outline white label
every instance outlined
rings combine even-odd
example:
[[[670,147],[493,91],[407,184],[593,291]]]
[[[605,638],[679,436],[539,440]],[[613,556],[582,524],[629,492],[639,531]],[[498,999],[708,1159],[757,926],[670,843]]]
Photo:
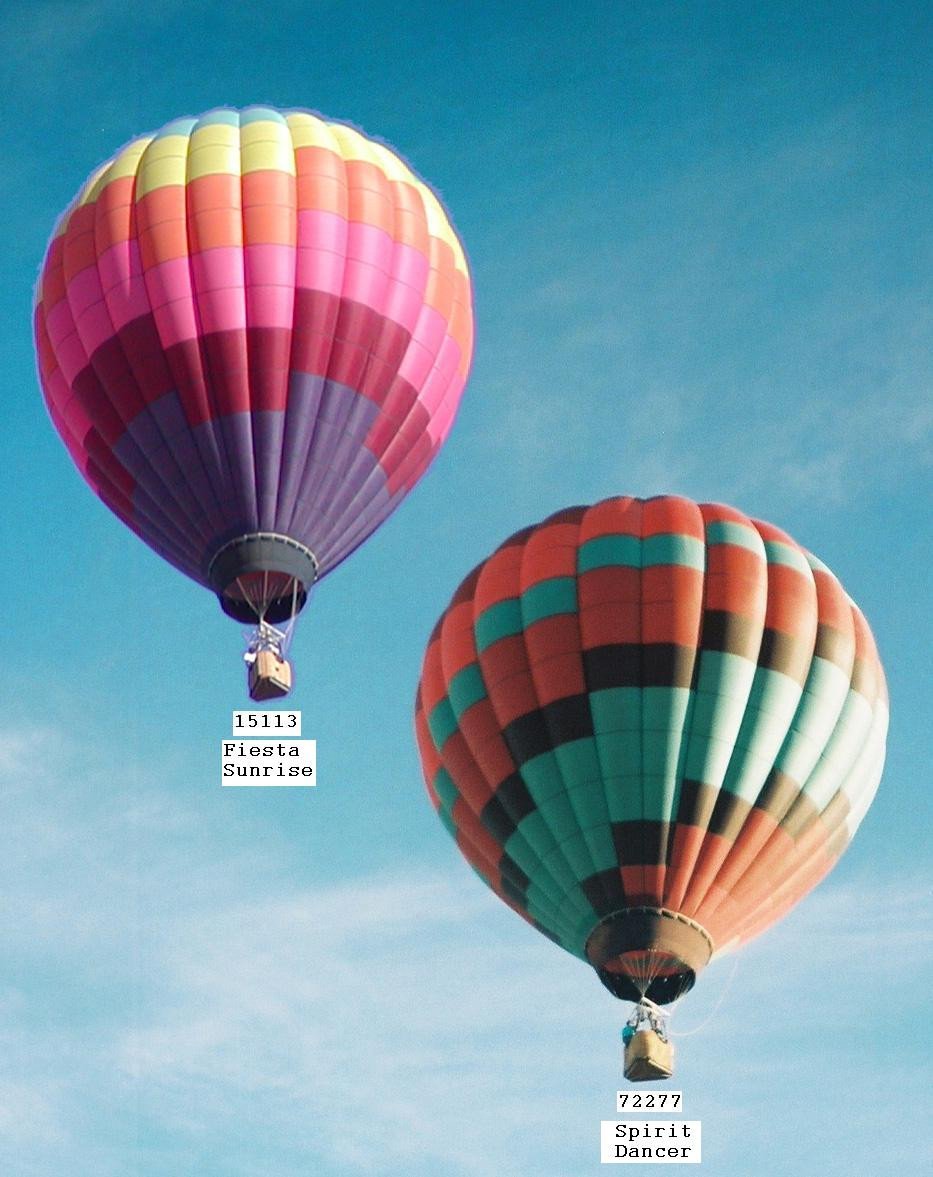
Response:
[[[638,1115],[679,1112],[684,1111],[682,1092],[659,1089],[642,1089],[635,1091],[617,1091],[617,1113],[622,1114],[630,1114],[634,1113]]]
[[[226,786],[312,786],[316,784],[316,740],[286,739],[234,739],[221,741],[221,785]]]
[[[601,1163],[636,1164],[701,1164],[701,1121],[667,1120],[633,1120],[629,1121],[601,1121]]]
[[[301,711],[281,711],[269,710],[267,711],[233,711],[232,726],[232,734],[239,738],[262,736],[281,735],[292,738],[301,737]]]

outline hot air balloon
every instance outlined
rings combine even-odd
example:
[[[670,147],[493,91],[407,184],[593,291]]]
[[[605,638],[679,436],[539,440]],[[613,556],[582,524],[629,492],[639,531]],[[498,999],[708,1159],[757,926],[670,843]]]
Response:
[[[885,681],[869,626],[830,570],[783,532],[729,507],[668,496],[644,500],[621,497],[563,511],[511,537],[463,581],[430,637],[416,699],[416,731],[430,800],[467,861],[501,899],[558,945],[589,963],[612,994],[638,1003],[626,1033],[627,1053],[661,1027],[660,1008],[687,992],[712,956],[736,948],[778,920],[823,878],[844,851],[875,794],[883,766],[888,709]],[[629,1078],[663,1077],[671,1056],[652,1066],[644,1050]]]
[[[471,283],[462,247],[436,195],[391,150],[350,127],[303,112],[254,107],[180,119],[133,141],[91,175],[61,219],[48,247],[37,288],[34,322],[40,379],[50,415],[82,475],[109,508],[160,556],[217,594],[226,614],[258,626],[249,653],[270,660],[265,687],[276,694],[275,661],[287,690],[283,643],[313,584],[332,570],[381,524],[424,473],[451,428],[470,365],[472,349]]]

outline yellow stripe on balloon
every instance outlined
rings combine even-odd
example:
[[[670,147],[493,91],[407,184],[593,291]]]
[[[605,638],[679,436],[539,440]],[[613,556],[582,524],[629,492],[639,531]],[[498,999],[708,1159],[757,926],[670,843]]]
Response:
[[[209,175],[240,175],[239,129],[226,123],[210,123],[198,127],[193,131],[188,141],[186,180],[191,181]]]
[[[339,153],[339,148],[333,133],[333,126],[307,112],[296,111],[289,113],[285,116],[294,148],[318,147]]]
[[[448,219],[447,215],[433,191],[422,182],[416,179],[416,185],[421,194],[425,204],[429,230],[433,236],[443,241],[451,247],[453,253],[456,268],[465,275],[469,277],[469,271],[464,253],[461,244]]]
[[[136,199],[140,199],[149,193],[161,187],[173,185],[184,185],[186,180],[188,136],[174,134],[155,138],[144,151],[137,176]]]
[[[280,122],[269,120],[259,120],[242,126],[240,132],[241,171],[244,175],[256,171],[277,170],[292,175],[296,174],[294,148],[289,128]]]

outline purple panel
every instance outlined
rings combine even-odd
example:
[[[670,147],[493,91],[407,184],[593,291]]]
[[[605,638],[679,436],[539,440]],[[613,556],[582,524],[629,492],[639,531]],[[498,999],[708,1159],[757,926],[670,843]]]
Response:
[[[233,482],[231,494],[220,503],[225,517],[233,528],[247,532],[258,530],[259,526],[251,414],[245,412],[232,414],[217,419],[214,423],[219,425],[224,448],[230,460]]]
[[[288,447],[283,457],[279,483],[276,531],[289,533],[296,502],[300,489],[305,462],[320,404],[324,382],[324,377],[294,372],[290,376],[286,414],[285,431],[289,439]]]
[[[212,534],[222,522],[214,486],[218,477],[209,478],[201,449],[196,446],[177,394],[173,391],[139,413],[116,444],[114,451],[122,463],[180,528],[188,527],[203,539]]]
[[[286,416],[286,412],[269,410],[252,412],[252,431],[256,468],[256,486],[259,529],[271,531],[276,530],[277,506]]]
[[[327,379],[322,390],[316,425],[311,436],[306,469],[301,481],[299,498],[309,501],[320,498],[320,488],[327,473],[332,470],[341,471],[336,451],[345,432],[348,436],[348,445],[341,449],[342,460],[349,461],[364,445],[369,426],[378,414],[378,406],[350,387]]]
[[[390,496],[383,471],[377,466],[360,497],[343,516],[339,525],[326,537],[323,545],[329,570],[333,568],[354,551],[392,512],[406,493],[401,490]]]

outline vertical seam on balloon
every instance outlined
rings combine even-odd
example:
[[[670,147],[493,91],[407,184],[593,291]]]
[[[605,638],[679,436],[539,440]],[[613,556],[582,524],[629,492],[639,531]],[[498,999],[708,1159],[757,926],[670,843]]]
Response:
[[[207,352],[198,285],[196,281],[192,249],[192,219],[190,215],[189,164],[191,134],[203,123],[199,117],[189,130],[186,138],[184,196],[186,240],[186,262],[196,334],[195,342],[198,360],[210,414],[201,425],[210,429],[218,456],[226,468],[220,474],[227,476],[225,488],[231,497],[220,502],[232,516],[243,508],[242,489],[238,489],[238,479],[223,426],[223,417],[209,357]],[[239,111],[235,111],[237,131],[239,137]],[[211,553],[205,552],[205,557]]]
[[[186,472],[171,449],[160,420],[152,411],[152,406],[144,399],[131,358],[116,328],[104,288],[103,276],[99,267],[100,255],[95,247],[95,264],[102,293],[102,305],[111,329],[111,337],[119,348],[124,358],[126,369],[139,395],[139,400],[162,441],[166,453],[180,476],[179,485],[187,489],[191,505],[198,507],[197,497],[188,481]],[[147,460],[146,464],[156,480],[160,482],[170,498],[175,501],[188,522],[195,522],[191,512],[185,510],[185,501],[179,498],[172,486],[162,476],[159,470]],[[139,164],[133,175],[129,214],[131,222],[135,222],[136,190]],[[204,528],[199,528],[202,549],[209,536],[210,524],[206,513],[202,508],[200,513]],[[193,571],[199,572],[199,553],[192,548],[192,556],[190,563]],[[95,236],[100,213],[100,194],[94,202]],[[138,248],[138,233],[130,233],[126,243],[128,252],[134,244]],[[133,445],[139,448],[129,430],[132,422],[124,420],[125,434]],[[141,264],[139,280],[146,288]]]
[[[818,630],[819,608],[816,586],[809,566],[811,584],[813,588],[813,606],[817,613],[817,622],[814,626],[813,639],[813,646],[810,653],[810,661],[793,714],[789,718],[778,752],[783,748],[789,732],[804,703],[805,689],[807,680],[812,666]],[[719,879],[722,872],[730,858],[732,850],[753,808],[752,805],[733,839],[732,845],[724,856],[715,874],[709,881],[703,892],[695,895],[693,905],[695,910],[705,903],[708,895]],[[767,559],[767,546],[766,549],[766,589],[767,593],[765,611],[762,627],[762,635],[767,627],[767,617],[772,599],[772,588],[771,561]],[[749,695],[745,705],[745,711],[736,733],[736,741],[741,733],[748,707],[748,703],[751,698],[760,675],[768,672],[757,663],[752,677]],[[735,762],[740,766],[746,755],[740,752],[734,742],[723,776],[723,784],[729,779]],[[722,788],[721,784],[717,797],[717,807],[720,799],[727,795],[731,796],[731,801],[727,800],[726,804],[729,812],[734,812],[738,803],[738,795]],[[761,787],[765,788],[767,775]],[[761,536],[763,544],[766,537]],[[756,524],[756,529],[761,533]]]
[[[804,836],[814,823],[820,820],[844,790],[843,786],[858,769],[861,757],[871,742],[878,719],[877,707],[882,670],[879,663],[875,677],[873,698],[867,701],[872,712],[860,733],[861,738],[850,750],[836,773],[836,785],[825,803],[807,824],[799,831],[795,841]],[[790,809],[805,795],[807,784],[831,750],[831,744],[838,731],[850,699],[857,660],[856,656],[850,676],[850,691],[831,731],[828,735],[818,758],[805,782],[800,783],[798,792]],[[794,879],[806,873],[808,863],[804,862],[777,874],[772,881],[775,890],[790,885]],[[780,824],[759,852],[761,860],[774,851],[782,861],[781,849],[777,842],[783,828]],[[760,910],[768,906],[768,898],[758,900],[742,922],[743,926],[753,923]],[[825,831],[824,845],[828,844],[833,835],[845,821],[846,815],[841,813]],[[855,607],[850,604],[856,629],[857,623]]]
[[[693,723],[696,707],[696,700],[702,656],[703,633],[706,620],[709,591],[709,549],[706,504],[698,504],[703,526],[704,565],[698,631],[687,701],[681,733],[676,774],[678,789],[676,804],[671,811],[671,828],[668,842],[666,867],[671,868],[675,866],[673,856],[677,836],[682,824],[680,811],[683,801],[683,785],[693,732]],[[665,875],[664,897],[665,903],[672,902],[671,893],[674,872],[668,868]],[[689,878],[679,886],[682,892],[681,898],[674,906],[680,908],[689,886]]]
[[[140,488],[142,494],[138,503],[128,500],[134,514],[134,529],[143,539],[140,529],[140,520],[145,520],[155,542],[161,545],[155,550],[166,550],[173,553],[173,562],[182,567],[187,563],[184,558],[185,546],[184,537],[170,517],[166,515],[145,488]],[[102,388],[77,325],[69,297],[69,282],[65,279],[62,302],[67,311],[76,341],[80,348],[83,359],[82,370],[90,370],[98,384]],[[101,499],[100,490],[107,489],[113,498],[123,497],[116,484],[101,470],[106,482],[91,485]],[[93,460],[83,437],[80,441],[81,451],[89,461]],[[63,235],[62,264],[64,268],[64,254],[68,230]],[[77,396],[73,383],[67,379],[69,389],[73,396]],[[102,437],[91,417],[87,414],[93,428]],[[123,470],[123,463],[109,450]],[[117,416],[116,411],[108,399],[108,405]],[[135,518],[137,510],[140,518]]]
[[[388,495],[389,472],[382,466],[382,458],[412,417],[420,403],[420,397],[425,381],[420,389],[413,389],[415,395],[403,421],[378,453],[374,451],[375,466],[345,509],[343,518],[357,516],[356,524],[346,529],[341,537],[343,544],[335,548],[333,556],[328,557],[329,567],[334,567],[354,551],[376,528],[368,521],[359,523],[359,518],[365,508],[371,504],[384,486],[387,494],[385,517],[398,502],[409,493],[403,487],[400,494]],[[430,309],[424,301],[430,277],[429,266],[421,293],[422,303],[418,318]],[[445,326],[445,338],[432,360],[431,373],[437,369],[437,361],[444,343],[448,339],[449,318]],[[424,217],[424,222],[430,238],[428,217],[421,192],[416,189]],[[422,436],[423,432],[406,448],[401,463],[407,459]],[[324,548],[340,530],[337,525],[332,525],[323,544]],[[413,344],[415,331],[410,336],[399,367],[403,366],[404,360]],[[445,388],[444,399],[448,396],[456,379]],[[398,215],[398,203],[394,201],[394,213]]]
[[[593,508],[590,506],[580,521],[576,555],[575,584],[577,611],[577,628],[584,686],[593,729],[593,740],[595,752],[600,771],[599,788],[601,792],[608,836],[614,844],[607,783],[607,767],[598,736],[596,719],[592,704],[592,690],[588,680],[581,614],[580,583],[581,575],[580,560],[583,544],[581,540],[583,525]],[[610,913],[615,903],[601,880],[599,888],[603,898],[603,911],[596,913],[602,917]],[[619,889],[622,890],[621,875],[619,875]]]
[[[662,844],[659,849],[659,868],[664,870],[664,880],[659,898],[662,905],[667,895],[667,874],[670,867],[677,824],[677,816],[682,788],[686,751],[689,740],[689,726],[692,716],[692,692],[688,683],[687,695],[679,728],[677,744],[677,754],[673,762],[672,792],[662,830]],[[703,534],[702,545],[702,568],[700,572],[702,582],[697,617],[697,626],[691,661],[691,682],[696,671],[703,623],[708,557],[708,548],[706,542],[705,521],[700,505],[692,503],[692,508]]]
[[[295,528],[300,506],[306,493],[312,499],[321,478],[313,471],[313,460],[317,455],[319,440],[318,424],[321,420],[325,406],[329,401],[334,383],[330,374],[330,369],[342,304],[342,292],[346,278],[347,260],[347,242],[345,242],[342,258],[341,294],[337,296],[337,306],[334,321],[334,330],[330,332],[327,342],[327,354],[321,365],[322,386],[316,412],[312,421],[304,461],[299,479],[295,502],[289,522],[289,529]],[[347,192],[346,224],[349,235],[349,181],[346,158],[342,146],[328,123],[323,123],[331,137],[332,143],[331,150],[340,163]],[[315,553],[320,560],[322,574],[332,568],[321,549]],[[315,540],[319,548],[323,548],[319,541]]]
[[[701,904],[691,892],[696,867],[703,855],[710,829],[709,825],[716,807],[728,769],[728,764],[724,769],[721,779],[715,787],[716,795],[690,866],[690,874],[685,883],[681,906],[685,913],[692,917]],[[700,640],[694,672],[694,706],[692,711],[689,737],[686,748],[686,756],[689,756],[694,735],[693,718],[695,714],[700,675],[703,669],[705,650],[702,645],[703,629],[706,623],[708,610],[708,578],[704,577],[703,617],[701,623]],[[760,647],[766,622],[769,593],[769,568],[765,542],[753,520],[743,516],[744,523],[755,531],[761,547],[765,593],[765,603],[761,615],[758,639],[758,651]],[[704,540],[708,552],[709,521],[704,510]],[[754,677],[753,671],[743,708],[743,715],[747,705]],[[713,788],[712,782],[704,780],[698,784],[705,788]],[[741,718],[735,732],[737,736],[741,728]],[[726,611],[731,619],[735,615],[731,609]],[[690,903],[685,903],[689,895]]]
[[[294,512],[295,503],[283,502],[288,464],[289,438],[293,435],[290,426],[290,418],[299,412],[297,402],[292,395],[292,382],[296,369],[293,361],[296,332],[295,327],[298,310],[298,278],[300,221],[299,214],[300,205],[298,191],[299,180],[297,151],[292,130],[285,111],[284,119],[292,154],[292,159],[295,176],[294,197],[292,211],[295,244],[292,261],[292,314],[289,329],[288,368],[285,374],[285,390],[286,396],[281,435],[281,448],[279,457],[278,478],[276,483],[274,516],[276,529],[287,534]],[[300,491],[300,479],[296,485]]]
[[[475,623],[477,618],[476,591],[480,580],[479,576],[470,598],[471,614],[471,630],[473,638],[474,648],[477,654],[476,665],[482,681],[494,716],[495,716],[494,695],[489,689],[484,675],[476,646],[476,638]],[[556,889],[560,889],[558,881],[544,865],[540,854],[532,841],[522,834],[524,844],[537,863],[539,876],[546,876],[551,879]],[[562,944],[565,939],[569,938],[569,928],[562,927],[562,922],[559,917],[559,907],[555,904],[553,908],[553,913],[549,927],[554,934],[559,936]],[[503,854],[507,854],[529,878],[529,887],[536,886],[540,887],[535,881],[535,875],[530,873],[516,860],[510,852],[506,850],[505,841],[499,844]],[[504,736],[500,735],[503,743],[517,773],[521,778],[521,766],[517,764],[505,740]],[[502,783],[489,780],[488,774],[483,773],[484,778],[489,784],[492,791],[492,796],[496,797],[496,786]],[[533,922],[537,919],[532,915],[528,905],[528,897],[526,893],[524,908],[527,918]],[[551,900],[547,899],[543,902],[537,899],[534,905],[546,910],[551,904]],[[520,822],[515,822],[515,832],[519,832]],[[516,585],[517,590],[520,594],[520,580]],[[474,756],[474,761],[479,765]]]
[[[568,945],[572,940],[573,929],[570,922],[559,915],[559,903],[553,903],[553,918],[549,929],[559,937],[562,946],[571,951]],[[526,845],[537,861],[539,876],[548,878],[554,885],[555,892],[560,893],[561,889],[559,880],[544,863],[543,856],[533,842],[526,837],[522,835]],[[476,636],[475,624],[479,616],[476,601],[476,590],[482,575],[481,571],[471,597],[472,630],[475,644]],[[488,685],[482,672],[481,660],[477,656],[477,662],[487,693],[493,713],[496,714],[495,699],[495,692],[488,691]],[[516,771],[528,789],[528,783],[522,770],[522,765],[517,763],[516,759],[506,745],[510,758],[516,766]],[[516,600],[520,600],[521,594],[521,572],[519,567],[516,571],[515,586]],[[540,884],[536,884],[534,876],[529,876],[531,886],[536,886],[540,890]],[[524,662],[530,673],[530,669],[526,652]],[[529,920],[533,918],[529,910],[528,914]],[[506,853],[504,843],[501,850]],[[497,722],[500,722],[498,715],[496,715]],[[535,812],[539,811],[536,804]],[[525,545],[523,541],[522,551]]]
[[[527,615],[524,603],[525,593],[522,588],[519,598],[519,608],[522,619],[522,641],[532,689],[539,711],[544,719],[550,742],[549,751],[564,787],[563,791],[566,796],[568,805],[576,816],[570,796],[570,786],[560,759],[557,754],[552,724],[543,708],[540,692],[534,670],[534,665],[527,642]],[[563,843],[559,837],[559,831],[549,826],[554,837],[555,846],[567,867],[568,875],[575,881],[572,890],[563,893],[562,903],[572,896],[573,891],[580,892],[579,881],[572,863],[563,849]],[[529,548],[535,536],[539,536],[551,526],[562,526],[554,522],[556,516],[552,516],[536,528],[523,546],[520,570],[520,590],[526,576],[524,576]],[[529,588],[540,582],[536,580]],[[558,516],[564,513],[559,511]],[[592,908],[587,899],[587,904]]]
[[[367,333],[365,361],[359,379],[359,387],[352,390],[357,398],[364,397],[363,389],[370,371],[375,353],[375,344],[380,341],[386,330],[386,316],[372,306],[380,321],[375,330]],[[323,533],[320,545],[325,557],[328,550],[328,540],[331,535],[352,533],[353,527],[347,528],[344,522],[349,518],[363,530],[360,515],[351,510],[357,496],[353,496],[346,505],[341,506],[339,515],[335,516],[327,532]],[[319,495],[330,504],[338,498],[342,488],[340,476],[330,469],[324,475],[319,488]],[[348,398],[341,427],[345,437],[349,437],[347,426],[356,406],[356,400]],[[380,166],[374,163],[384,179],[393,204],[393,215],[397,216],[398,210],[391,179]],[[381,298],[374,300],[384,306],[389,288],[395,274],[383,272]],[[350,459],[348,466],[352,466],[359,453],[359,449]],[[393,261],[396,254],[394,233],[393,235]],[[365,535],[371,534],[376,526],[371,526]],[[378,405],[377,413],[385,406],[383,402]],[[348,272],[344,270],[344,287]],[[376,473],[373,469],[367,479]],[[354,222],[348,222],[348,233],[350,225]]]
[[[210,429],[218,459],[222,467],[218,471],[222,486],[232,487],[232,468],[223,437],[218,424],[212,386],[205,360],[201,338],[202,327],[191,258],[188,190],[187,175],[187,145],[190,141],[191,130],[198,125],[198,120],[193,120],[186,137],[186,151],[185,176],[182,195],[185,224],[186,251],[185,264],[187,272],[188,288],[196,335],[194,342],[200,377],[211,412],[204,424]],[[134,217],[137,216],[136,184],[146,151],[140,158],[134,183]],[[141,260],[141,267],[148,300],[152,303],[148,279],[148,271]],[[224,502],[211,482],[211,488],[217,500],[219,519],[223,514]],[[153,324],[160,343],[167,352],[168,347],[165,343],[156,318],[153,313]],[[176,388],[182,413],[187,417],[180,388]],[[192,438],[203,462],[203,455],[192,428]],[[203,585],[203,567],[198,567],[196,577]],[[160,135],[158,131],[151,142],[156,143]],[[203,550],[200,554],[202,561],[207,552]],[[166,363],[174,379],[167,356]],[[188,355],[194,357],[190,348]],[[211,473],[208,468],[208,482]]]

